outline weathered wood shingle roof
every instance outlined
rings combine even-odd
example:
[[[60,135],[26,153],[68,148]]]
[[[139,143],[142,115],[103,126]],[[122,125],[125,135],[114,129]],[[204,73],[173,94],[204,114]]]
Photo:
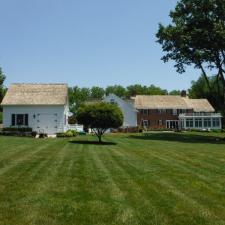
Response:
[[[211,105],[208,101],[207,99],[194,99],[184,98],[184,99],[188,106],[189,105],[192,109],[193,107],[194,112],[215,112],[214,108]]]
[[[135,107],[139,109],[143,109],[145,108],[152,109],[190,109],[190,108],[186,103],[180,96],[166,95],[138,95],[134,98],[135,100]]]
[[[11,84],[2,102],[2,105],[65,105],[67,102],[68,88],[66,84]]]
[[[207,99],[190,99],[185,97],[169,95],[137,95],[137,96],[133,98],[135,108],[140,109],[193,109],[195,113],[196,112],[212,112],[216,111],[214,109],[208,101]]]

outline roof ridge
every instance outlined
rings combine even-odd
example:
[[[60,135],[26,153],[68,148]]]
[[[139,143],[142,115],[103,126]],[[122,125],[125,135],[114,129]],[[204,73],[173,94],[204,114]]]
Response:
[[[12,83],[9,85],[69,85],[66,83]]]

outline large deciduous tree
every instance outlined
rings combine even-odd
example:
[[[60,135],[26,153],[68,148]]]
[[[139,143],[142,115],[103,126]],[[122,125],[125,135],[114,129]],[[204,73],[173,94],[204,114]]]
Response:
[[[91,97],[92,99],[96,99],[100,100],[104,97],[105,93],[105,90],[103,88],[95,86],[94,85],[91,89]]]
[[[108,103],[105,103],[101,102],[103,103],[90,104],[82,105],[78,110],[76,116],[77,120],[79,124],[83,124],[84,126],[92,129],[100,142],[102,141],[102,136],[106,131],[107,129],[112,128],[117,128],[123,125],[123,115],[121,111],[117,105],[112,104]]]
[[[215,76],[209,77],[209,83],[211,87],[210,91],[209,89],[208,89],[206,81],[202,75],[197,81],[192,81],[192,84],[190,89],[188,90],[190,99],[191,98],[204,98],[208,99],[213,106],[217,111],[222,111],[221,106],[220,104],[223,98],[223,97],[220,92],[220,94],[218,94],[217,89],[215,84],[217,83],[217,77]],[[219,81],[219,84],[222,89],[222,83],[223,82]]]
[[[69,95],[70,111],[74,113],[76,113],[77,110],[82,103],[90,99],[91,93],[89,88],[80,88],[77,86],[74,87],[70,88],[69,89],[68,91]]]
[[[2,71],[1,66],[0,68],[0,103],[1,103],[5,94],[6,90],[4,87],[4,84],[3,86],[6,77],[5,76]],[[0,125],[2,122],[2,108],[0,104]]]
[[[180,0],[177,4],[175,10],[171,11],[170,14],[172,21],[168,26],[159,25],[159,29],[157,34],[158,42],[160,43],[165,54],[162,58],[164,62],[171,60],[175,61],[175,67],[179,73],[184,73],[186,66],[192,65],[196,68],[200,70],[204,77],[208,89],[212,90],[208,72],[211,75],[216,72],[216,90],[222,97],[220,109],[225,109],[225,32],[225,0]]]
[[[115,85],[113,86],[108,86],[105,91],[106,93],[106,95],[113,94],[117,95],[119,97],[125,97],[127,96],[127,92],[126,88],[122,87],[124,86],[119,85]]]
[[[0,104],[4,96],[5,90],[3,84],[5,80],[6,77],[5,76],[2,71],[1,66],[0,69]]]

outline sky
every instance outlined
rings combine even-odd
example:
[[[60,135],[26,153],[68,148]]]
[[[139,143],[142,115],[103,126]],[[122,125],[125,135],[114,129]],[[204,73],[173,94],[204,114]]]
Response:
[[[176,5],[176,0],[60,0],[0,0],[0,65],[7,77],[5,85],[7,86],[11,83],[68,83],[70,87],[77,85],[83,87],[100,86],[104,87],[117,84],[126,86],[138,83],[144,85],[149,85],[153,84],[169,90],[178,89],[186,89],[190,87],[191,81],[198,78],[200,71],[190,68],[182,76],[176,72],[173,61],[165,64],[161,59],[163,53],[161,47],[156,41],[155,35],[157,31],[159,22],[165,25],[170,22],[169,13]]]

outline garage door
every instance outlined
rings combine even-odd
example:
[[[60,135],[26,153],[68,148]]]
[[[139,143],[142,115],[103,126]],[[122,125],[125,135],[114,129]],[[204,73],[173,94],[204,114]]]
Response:
[[[38,132],[41,132],[49,134],[55,134],[57,131],[57,114],[38,114],[37,117],[37,128]]]

